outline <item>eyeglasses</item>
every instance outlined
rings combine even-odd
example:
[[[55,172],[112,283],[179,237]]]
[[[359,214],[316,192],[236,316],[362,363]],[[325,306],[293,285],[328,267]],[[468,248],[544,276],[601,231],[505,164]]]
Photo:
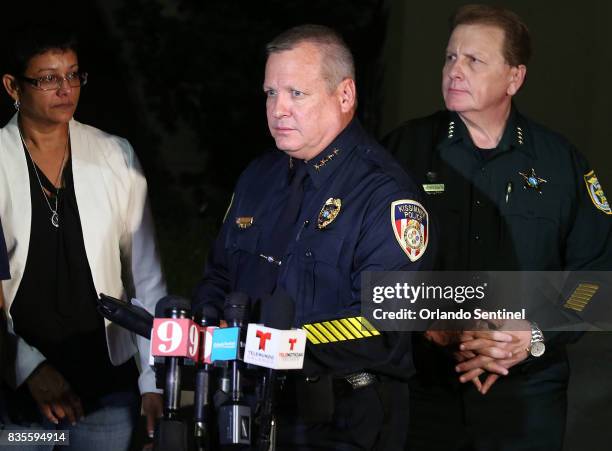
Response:
[[[37,78],[30,78],[23,76],[19,76],[18,78],[27,82],[37,89],[45,91],[52,90],[56,90],[62,88],[63,81],[67,82],[69,86],[75,88],[83,86],[87,84],[88,74],[87,72],[72,72],[63,76],[52,74]]]

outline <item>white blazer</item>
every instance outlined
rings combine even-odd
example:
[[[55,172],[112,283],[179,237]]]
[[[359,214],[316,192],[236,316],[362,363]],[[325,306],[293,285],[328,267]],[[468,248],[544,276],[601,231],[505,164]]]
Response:
[[[167,293],[154,236],[154,229],[147,197],[147,183],[134,151],[128,141],[71,119],[69,126],[71,143],[74,186],[86,252],[96,291],[121,299],[137,297],[152,314],[157,301]],[[21,281],[27,260],[31,226],[31,201],[28,168],[19,133],[16,114],[5,127],[0,129],[0,211],[10,263],[11,279],[2,282],[4,291],[9,333],[14,333],[10,309]],[[107,344],[111,362],[115,365],[122,364],[139,351],[141,373],[139,379],[140,393],[156,391],[154,374],[149,365],[149,341],[105,320]],[[18,336],[15,375],[15,384],[19,386],[46,357]]]

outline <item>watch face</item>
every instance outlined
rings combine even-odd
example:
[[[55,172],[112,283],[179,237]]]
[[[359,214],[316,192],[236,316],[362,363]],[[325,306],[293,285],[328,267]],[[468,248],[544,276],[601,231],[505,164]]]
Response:
[[[535,357],[539,357],[544,354],[545,348],[545,344],[542,342],[534,342],[531,346],[530,350],[530,354]]]

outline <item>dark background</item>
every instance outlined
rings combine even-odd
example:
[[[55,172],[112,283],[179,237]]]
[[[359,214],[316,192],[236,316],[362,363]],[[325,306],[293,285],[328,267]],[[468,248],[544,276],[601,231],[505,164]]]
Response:
[[[355,52],[360,88],[360,115],[369,131],[376,132],[378,125],[382,73],[380,56],[385,37],[387,4],[382,0],[238,1],[179,0],[81,1],[67,0],[62,2],[12,2],[4,5],[4,16],[11,19],[2,32],[2,41],[10,40],[10,30],[26,21],[49,20],[76,29],[81,45],[79,56],[81,67],[90,73],[88,85],[83,88],[75,119],[129,139],[145,168],[169,287],[173,293],[189,295],[201,271],[206,251],[219,225],[229,201],[234,183],[249,161],[272,145],[265,120],[265,100],[262,89],[265,43],[285,29],[301,23],[323,23],[339,29]],[[14,112],[7,95],[0,104],[0,122],[5,123]]]
[[[51,20],[75,29],[81,38],[80,65],[90,73],[90,82],[83,90],[76,119],[129,139],[142,162],[148,178],[166,274],[171,292],[188,296],[201,271],[206,252],[228,204],[234,182],[249,161],[272,145],[267,129],[262,89],[265,43],[290,26],[309,22],[330,25],[341,32],[356,56],[359,115],[366,128],[379,138],[408,118],[425,115],[441,107],[440,76],[447,34],[447,18],[462,1],[413,2],[402,0],[270,0],[266,1],[228,0],[110,0],[84,1],[66,0],[60,3],[36,1],[4,3],[5,25],[0,33],[3,42],[10,40],[11,29],[29,21]],[[612,71],[611,34],[605,30],[612,13],[612,4],[587,0],[579,9],[548,0],[516,0],[503,2],[523,16],[530,28],[534,39],[534,54],[525,86],[516,99],[522,111],[567,136],[587,155],[605,187],[612,186],[612,166],[610,162],[611,123],[609,75]],[[14,112],[7,95],[0,103],[0,123],[7,121]]]
[[[80,66],[90,73],[90,83],[83,90],[75,119],[129,139],[142,162],[147,175],[166,275],[171,293],[189,295],[200,274],[206,253],[228,204],[234,182],[249,161],[272,145],[266,126],[263,90],[264,44],[289,26],[310,22],[330,25],[342,33],[356,56],[359,115],[366,128],[379,137],[411,117],[425,115],[441,107],[440,80],[449,14],[462,2],[443,0],[414,2],[401,0],[271,0],[267,1],[227,0],[67,0],[60,2],[3,2],[1,41],[10,40],[11,29],[25,22],[47,19],[69,25],[81,35]],[[524,89],[517,97],[518,106],[525,113],[567,136],[587,155],[605,187],[612,190],[610,84],[612,70],[611,3],[589,0],[564,4],[550,0],[510,0],[499,2],[517,11],[529,25],[534,41],[534,54]],[[612,440],[610,426],[612,353],[608,335],[590,335],[572,349],[573,381],[570,390],[570,411],[567,450],[604,450]],[[8,95],[0,103],[0,122],[7,122],[13,113]]]

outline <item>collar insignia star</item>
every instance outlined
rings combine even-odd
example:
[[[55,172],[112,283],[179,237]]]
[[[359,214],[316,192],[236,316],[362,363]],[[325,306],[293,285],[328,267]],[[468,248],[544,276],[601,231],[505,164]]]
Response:
[[[313,165],[316,171],[318,171],[336,156],[340,151],[340,149],[336,148],[334,148],[332,152],[320,160],[318,164]]]

